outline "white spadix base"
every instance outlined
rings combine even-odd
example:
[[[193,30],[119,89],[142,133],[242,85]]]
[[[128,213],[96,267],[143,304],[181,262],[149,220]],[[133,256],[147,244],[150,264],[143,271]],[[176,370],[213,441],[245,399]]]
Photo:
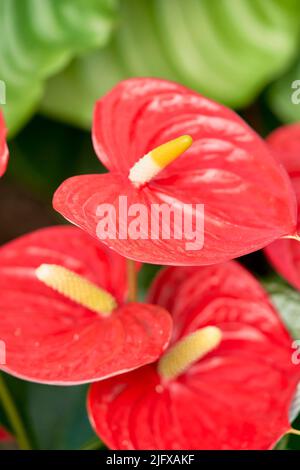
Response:
[[[142,185],[148,182],[158,174],[162,169],[162,167],[156,164],[151,155],[150,152],[143,157],[135,163],[135,164],[131,169],[129,173],[129,180],[137,187]]]

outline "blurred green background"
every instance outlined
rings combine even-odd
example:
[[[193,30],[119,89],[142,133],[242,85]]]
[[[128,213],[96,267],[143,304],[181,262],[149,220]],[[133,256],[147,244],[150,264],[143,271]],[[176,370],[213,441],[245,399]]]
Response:
[[[292,103],[292,83],[300,78],[300,0],[0,0],[0,79],[5,85],[6,93],[0,93],[4,113],[9,131],[10,163],[8,172],[0,183],[0,243],[6,242],[17,236],[40,227],[64,222],[53,210],[51,202],[53,192],[62,181],[72,175],[105,171],[94,154],[91,143],[90,129],[94,102],[123,78],[137,76],[155,76],[177,81],[235,109],[263,136],[282,123],[300,121],[300,104]],[[6,376],[7,382],[19,406],[36,448],[49,449],[68,449],[81,447],[94,436],[86,418],[85,403],[86,387],[59,388],[30,384]],[[300,337],[300,295],[274,274],[261,253],[256,253],[241,260],[265,283],[295,339]],[[157,268],[145,266],[140,276],[142,297]],[[280,448],[300,448],[300,438],[290,437],[281,441]],[[7,424],[0,405],[0,423]]]

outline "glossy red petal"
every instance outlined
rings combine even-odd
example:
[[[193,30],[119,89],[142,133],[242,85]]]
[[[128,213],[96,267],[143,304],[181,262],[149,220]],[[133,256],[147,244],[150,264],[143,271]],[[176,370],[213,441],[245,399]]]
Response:
[[[159,376],[155,363],[125,375],[92,385],[88,397],[88,411],[93,426],[99,436],[112,449],[269,449],[289,428],[288,413],[300,376],[300,369],[291,362],[291,339],[261,286],[247,271],[236,263],[230,262],[222,265],[202,268],[167,268],[160,273],[154,284],[150,297],[151,301],[157,300],[162,306],[171,308],[175,326],[173,341],[206,325],[217,325],[222,331],[223,337],[219,347],[192,366],[177,379],[166,381]]]
[[[74,384],[94,381],[136,368],[156,360],[165,348],[169,340],[171,325],[170,316],[163,308],[144,304],[123,304],[127,290],[126,279],[126,260],[109,250],[85,233],[75,227],[53,227],[35,232],[10,243],[0,249],[0,337],[6,346],[6,364],[1,368],[6,372],[24,379],[51,384]],[[85,277],[111,293],[118,299],[120,306],[108,317],[104,318],[62,296],[38,281],[35,275],[35,268],[44,263],[61,265]]]
[[[198,249],[194,243],[198,241],[201,247],[201,231],[192,233],[192,243],[197,249],[190,249],[188,245],[191,241],[183,231],[182,239],[174,239],[174,221],[176,217],[170,219],[170,238],[163,239],[160,231],[158,240],[151,235],[151,208],[155,205],[167,204],[183,219],[191,210],[183,204],[198,204],[202,197],[196,190],[186,201],[185,196],[188,192],[188,180],[185,188],[180,195],[175,184],[173,192],[171,186],[167,184],[164,191],[157,187],[147,187],[141,190],[135,188],[121,175],[114,173],[100,175],[89,175],[74,177],[65,181],[56,192],[53,201],[54,208],[67,219],[93,236],[98,238],[109,247],[123,256],[136,260],[155,264],[174,265],[203,265],[214,264],[240,256],[261,248],[279,236],[278,227],[274,218],[264,216],[263,201],[261,200],[261,212],[257,209],[256,213],[250,221],[249,207],[241,208],[239,215],[242,221],[241,212],[245,212],[244,225],[238,225],[238,213],[233,216],[237,219],[233,222],[225,221],[225,215],[215,218],[208,203],[204,208],[204,247]],[[109,237],[102,238],[97,230],[98,225],[104,218],[104,211],[100,216],[98,210],[107,203],[114,212],[116,221],[109,232]],[[137,238],[132,237],[131,226],[138,215],[128,212],[137,204],[141,205],[146,214],[142,214],[141,233]],[[126,199],[125,214],[121,208],[120,203],[121,198]],[[254,226],[250,226],[256,217],[260,217],[263,224],[259,227],[257,218]],[[126,227],[126,238],[120,235],[120,227]],[[227,211],[224,206],[223,215]],[[238,205],[235,201],[235,210]]]
[[[183,241],[174,240],[174,232],[170,240],[147,241],[143,240],[121,240],[108,244],[121,254],[144,262],[178,265],[204,265],[222,262],[259,249],[282,236],[295,232],[296,218],[295,198],[287,175],[260,138],[232,111],[194,92],[174,83],[158,79],[140,78],[123,81],[97,103],[94,116],[93,135],[94,146],[99,157],[111,172],[112,177],[78,177],[64,183],[58,190],[54,199],[54,207],[69,220],[96,235],[96,205],[114,200],[119,196],[127,196],[133,202],[144,203],[149,213],[151,204],[169,204],[178,212],[184,204],[196,205],[204,203],[204,248],[200,249],[201,243],[192,251]],[[194,144],[179,158],[166,168],[143,188],[136,189],[128,179],[129,170],[135,162],[153,148],[182,134],[191,134]],[[185,208],[187,214],[190,208]]]
[[[6,130],[4,120],[0,110],[0,177],[4,174],[7,167],[8,159],[9,157],[8,150],[6,142]]]
[[[297,198],[298,214],[298,220],[297,227],[298,235],[300,235],[300,220],[299,216],[300,210],[300,160],[299,156],[300,152],[300,124],[294,124],[281,127],[275,131],[267,138],[267,142],[277,158],[283,164],[289,175]],[[293,239],[282,239],[271,244],[265,248],[265,252],[276,270],[291,284],[296,288],[300,290],[300,242]]]
[[[287,125],[278,128],[267,137],[266,141],[278,160],[282,163],[289,175],[292,176],[292,183],[294,186],[294,180],[297,181],[296,187],[299,192],[299,183],[300,161],[299,157],[300,139],[300,122],[295,124]]]
[[[285,239],[287,240],[279,240],[271,244],[264,249],[264,252],[276,271],[283,277],[294,287],[300,291],[300,242],[296,240]]]

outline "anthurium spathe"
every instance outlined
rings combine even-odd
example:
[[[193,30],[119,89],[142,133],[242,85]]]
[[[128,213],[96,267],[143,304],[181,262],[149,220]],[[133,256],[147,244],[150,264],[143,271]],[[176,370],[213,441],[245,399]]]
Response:
[[[53,227],[40,230],[20,238],[0,248],[0,337],[6,346],[6,364],[0,367],[5,371],[18,377],[43,383],[68,385],[93,381],[117,374],[151,362],[157,359],[168,344],[171,328],[171,317],[164,309],[158,306],[136,303],[126,303],[127,286],[126,269],[126,260],[104,246],[84,232],[74,227]]]
[[[8,155],[9,157],[6,141],[6,130],[4,120],[1,111],[0,112],[0,177],[3,175],[6,169],[8,160]]]
[[[300,290],[300,221],[299,217],[300,209],[300,123],[291,125],[283,126],[271,133],[267,140],[270,147],[280,162],[283,164],[289,175],[296,195],[298,208],[298,215],[297,232],[296,237],[279,240],[269,245],[265,250],[265,252],[276,270],[295,287]]]
[[[0,443],[6,442],[10,442],[14,440],[12,435],[2,426],[0,426]]]
[[[281,237],[295,232],[296,218],[295,199],[286,173],[273,157],[264,142],[232,111],[178,84],[158,79],[138,78],[122,82],[96,103],[93,127],[93,140],[96,153],[103,164],[111,171],[107,174],[89,175],[73,177],[64,182],[54,195],[54,208],[67,219],[100,239],[111,248],[129,258],[146,262],[173,265],[204,265],[222,262],[258,249]],[[162,223],[170,229],[171,236],[166,238],[162,228],[158,237],[152,237],[152,210],[154,205],[169,205],[175,215]],[[111,207],[116,215],[116,223],[108,226],[105,235],[98,229],[102,222],[103,205]],[[185,221],[189,216],[193,219],[189,228],[182,230],[182,237],[174,235],[178,225],[178,217]],[[140,237],[130,235],[130,222],[137,223],[135,216],[140,220]],[[120,209],[120,196],[126,199],[126,210]],[[197,239],[198,244],[187,247],[187,240]],[[137,214],[137,204],[145,209]],[[156,212],[155,222],[159,225],[160,219]],[[203,241],[200,235],[203,231]]]
[[[171,345],[158,362],[124,375],[93,384],[88,396],[88,409],[91,422],[101,439],[113,449],[269,449],[290,428],[288,413],[300,376],[300,367],[293,365],[291,358],[291,339],[261,286],[243,267],[232,261],[224,264],[208,267],[167,268],[160,273],[154,284],[149,300],[167,308],[173,314],[174,332]]]

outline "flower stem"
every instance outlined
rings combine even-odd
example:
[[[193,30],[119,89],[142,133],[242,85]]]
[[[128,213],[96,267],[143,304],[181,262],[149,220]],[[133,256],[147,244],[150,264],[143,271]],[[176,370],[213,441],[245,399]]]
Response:
[[[127,267],[128,287],[128,301],[131,302],[136,302],[137,300],[137,274],[136,265],[135,261],[128,259],[127,260]]]
[[[287,433],[288,434],[290,434],[300,436],[300,430],[294,429],[295,428],[290,428]]]
[[[104,448],[104,446],[102,442],[98,439],[96,438],[91,440],[80,448],[80,450],[85,450],[83,451],[90,450],[97,450],[103,448]]]
[[[15,436],[21,450],[30,450],[31,448],[26,432],[19,414],[9,391],[5,383],[3,376],[0,373],[0,400],[2,404],[6,414],[9,420],[14,431]]]

